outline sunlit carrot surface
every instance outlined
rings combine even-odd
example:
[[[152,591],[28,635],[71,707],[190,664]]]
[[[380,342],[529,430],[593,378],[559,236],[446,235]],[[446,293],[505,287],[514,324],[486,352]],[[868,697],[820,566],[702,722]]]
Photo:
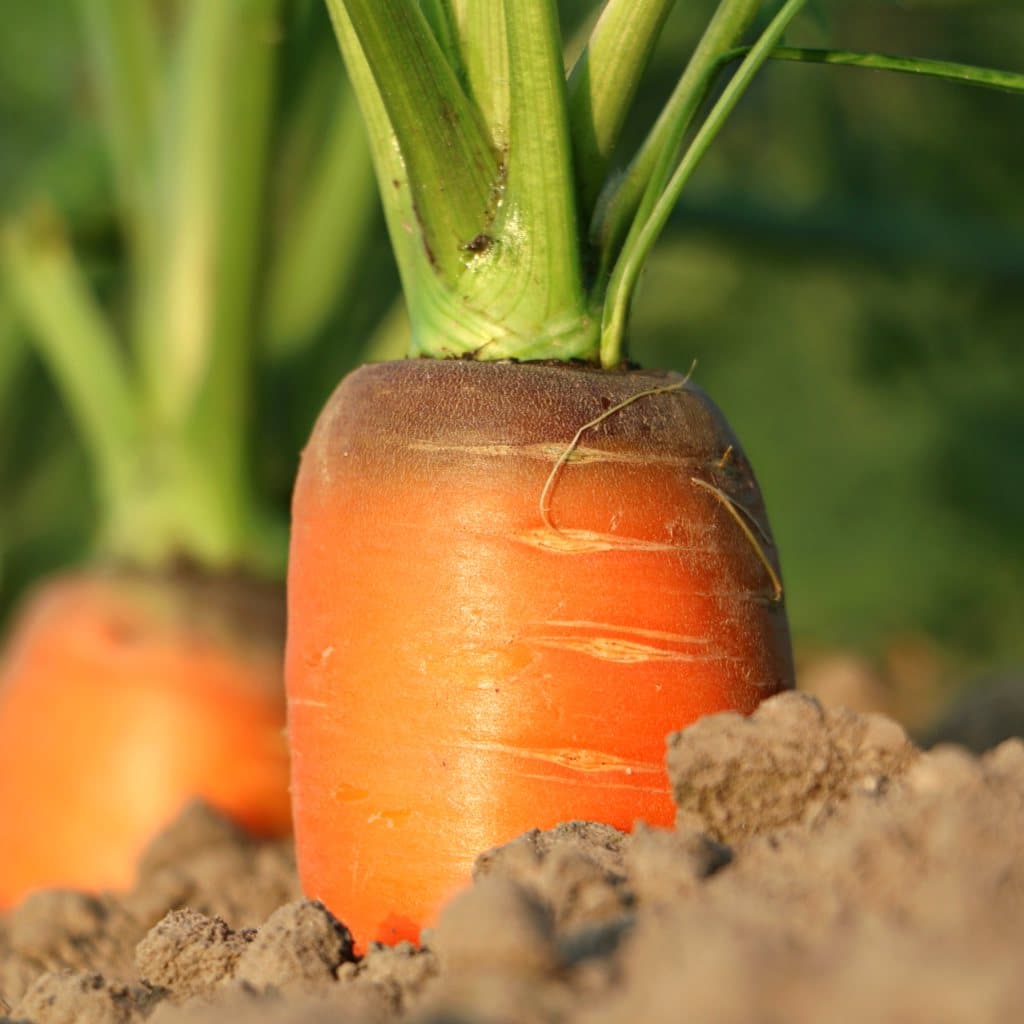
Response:
[[[0,906],[9,906],[34,889],[57,885],[91,889],[130,886],[141,848],[193,798],[202,797],[256,833],[281,835],[290,829],[287,754],[283,734],[283,690],[280,679],[280,625],[273,598],[255,594],[228,610],[223,599],[232,589],[134,577],[83,575],[45,582],[30,599],[14,627],[0,675]]]
[[[361,941],[416,939],[448,896],[467,881],[475,854],[526,830],[572,819],[595,819],[627,829],[638,819],[666,826],[674,819],[663,763],[666,733],[722,708],[751,712],[761,699],[792,683],[791,655],[776,559],[757,486],[733,435],[706,398],[676,375],[605,372],[550,366],[412,361],[364,368],[343,383],[322,415],[304,456],[295,494],[289,584],[288,688],[296,841],[304,889],[329,904]],[[610,410],[607,418],[582,432],[568,459],[563,458],[579,428]]]

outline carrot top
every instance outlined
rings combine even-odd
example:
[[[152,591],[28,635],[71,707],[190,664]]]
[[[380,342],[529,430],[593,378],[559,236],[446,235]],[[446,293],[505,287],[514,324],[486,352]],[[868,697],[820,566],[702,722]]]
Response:
[[[326,0],[338,39],[369,129],[380,189],[412,322],[413,356],[585,360],[611,367],[623,361],[630,304],[641,269],[684,186],[754,76],[768,58],[845,64],[915,73],[1024,93],[1024,75],[927,60],[779,46],[784,32],[808,0],[720,0],[660,116],[623,169],[613,167],[621,127],[673,0],[607,0],[578,60],[566,77],[554,0],[505,0],[483,5],[458,0]],[[750,29],[757,29],[749,46],[742,42]],[[711,102],[712,89],[728,77]]]

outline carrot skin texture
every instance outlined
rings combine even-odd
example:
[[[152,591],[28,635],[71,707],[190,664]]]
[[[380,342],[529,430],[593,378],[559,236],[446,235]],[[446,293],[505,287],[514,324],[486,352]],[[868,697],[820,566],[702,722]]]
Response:
[[[251,632],[241,635],[220,603],[210,614],[209,602],[225,596],[224,590],[133,575],[86,573],[44,581],[30,597],[13,626],[0,675],[0,907],[10,906],[35,889],[56,886],[90,889],[127,888],[134,882],[136,862],[146,843],[193,799],[203,798],[255,834],[282,835],[290,831],[287,748],[283,737],[284,701],[280,675],[280,614],[271,595],[248,595],[242,617]]]
[[[794,685],[786,612],[767,569],[724,502],[735,501],[776,574],[779,569],[756,482],[733,434],[706,396],[674,374],[598,371],[569,366],[424,360],[366,366],[344,380],[323,411],[302,460],[294,495],[286,662],[293,807],[300,874],[308,896],[325,900],[360,942],[416,939],[446,899],[468,881],[474,856],[527,830],[587,818],[629,829],[637,819],[668,826],[675,816],[662,763],[666,735],[708,713],[732,708],[749,714],[764,697]],[[586,431],[549,488],[547,523],[540,507],[545,483],[579,428],[634,394],[668,387],[679,388],[639,397]]]

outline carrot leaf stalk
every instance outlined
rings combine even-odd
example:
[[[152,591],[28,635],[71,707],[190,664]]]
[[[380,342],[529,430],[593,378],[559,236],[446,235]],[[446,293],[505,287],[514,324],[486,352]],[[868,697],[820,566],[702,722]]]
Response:
[[[910,74],[940,79],[945,81],[1019,94],[1024,93],[1024,73],[976,66],[957,62],[835,49],[778,47],[769,55],[772,60],[838,65]],[[737,50],[730,57],[741,56],[745,51]]]
[[[339,73],[334,116],[328,124],[327,135],[309,171],[306,186],[301,190],[270,256],[266,298],[267,352],[272,359],[285,359],[310,342],[335,303],[339,290],[348,291],[355,277],[367,237],[374,226],[377,201],[373,171],[365,141],[363,123],[350,84]],[[322,82],[315,77],[310,87],[319,91]]]
[[[646,221],[652,206],[668,178],[684,137],[712,85],[723,68],[723,55],[735,53],[735,45],[758,11],[761,0],[727,0],[717,8],[690,58],[678,83],[648,135],[622,175],[611,179],[605,184],[597,203],[589,229],[590,242],[598,251],[598,280],[605,280],[621,249],[625,237],[633,220]]]
[[[6,224],[0,237],[0,263],[13,298],[31,328],[35,344],[56,378],[92,458],[103,497],[110,508],[124,508],[132,488],[134,469],[133,442],[141,428],[141,412],[131,388],[128,370],[110,322],[94,298],[84,274],[68,244],[62,225],[53,211],[38,209],[20,222]],[[120,514],[110,528],[123,526]]]
[[[429,258],[442,276],[454,283],[462,268],[465,249],[489,218],[499,163],[476,107],[471,103],[418,5],[398,0],[350,0],[345,9],[398,141]],[[423,132],[425,117],[435,130]]]
[[[98,92],[110,151],[113,174],[125,231],[136,257],[141,257],[154,243],[155,224],[149,172],[152,165],[156,111],[159,103],[161,55],[155,13],[152,5],[131,0],[79,0],[78,5],[94,67],[97,71]]]
[[[581,217],[589,217],[605,179],[622,126],[666,17],[674,5],[674,0],[609,0],[568,78],[569,103],[577,188]],[[747,6],[756,7],[757,0]]]
[[[609,281],[602,325],[601,356],[603,365],[613,365],[619,360],[623,345],[629,306],[641,270],[682,191],[700,160],[707,151],[756,73],[764,63],[791,21],[805,4],[807,0],[787,0],[749,51],[708,114],[671,175],[667,175],[664,157],[676,147],[670,145],[666,147],[647,186],[637,214]]]

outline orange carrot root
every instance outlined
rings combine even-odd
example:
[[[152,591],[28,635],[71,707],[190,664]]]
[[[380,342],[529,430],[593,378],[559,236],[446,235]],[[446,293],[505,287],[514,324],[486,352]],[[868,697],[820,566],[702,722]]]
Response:
[[[569,367],[424,361],[365,367],[345,380],[322,415],[304,455],[294,498],[286,662],[297,850],[305,892],[326,902],[360,941],[415,939],[448,896],[466,882],[476,853],[529,829],[576,818],[601,820],[628,830],[636,819],[668,826],[675,816],[663,767],[665,735],[712,711],[750,711],[766,696],[793,684],[786,615],[762,560],[727,509],[690,481],[697,476],[765,522],[757,485],[728,426],[706,398],[677,375],[595,372]],[[548,529],[539,496],[580,423],[593,423],[571,463],[561,466]],[[759,552],[778,575],[776,554],[769,538]],[[732,445],[728,472],[718,463]],[[595,420],[621,402],[615,416]]]
[[[203,798],[253,832],[276,835],[288,832],[287,754],[282,733],[284,710],[279,664],[280,624],[261,612],[263,627],[248,626],[248,642],[222,606],[208,608],[214,594],[194,584],[118,576],[82,575],[46,582],[31,599],[13,628],[0,677],[0,908],[15,903],[28,892],[39,887],[124,888],[133,883],[136,859],[147,841],[195,797]]]

